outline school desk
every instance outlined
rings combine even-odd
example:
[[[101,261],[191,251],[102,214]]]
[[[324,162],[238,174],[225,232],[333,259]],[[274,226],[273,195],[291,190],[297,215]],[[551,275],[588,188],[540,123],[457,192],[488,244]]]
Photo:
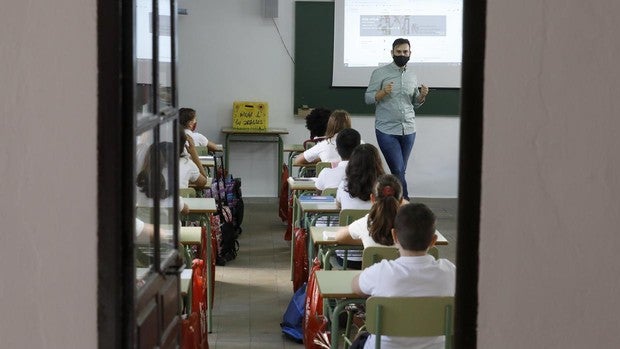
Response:
[[[294,274],[294,246],[296,222],[300,219],[300,215],[299,204],[297,198],[301,193],[309,191],[316,191],[315,182],[316,178],[308,178],[290,177],[286,180],[289,186],[290,195],[293,197],[292,204],[291,230],[293,235],[292,237],[291,250],[291,280],[293,280]]]
[[[230,127],[228,128],[222,128],[221,132],[225,134],[225,140],[224,165],[225,169],[229,170],[229,159],[231,150],[230,145],[231,142],[275,142],[278,144],[278,160],[276,166],[276,181],[277,179],[276,196],[277,196],[280,190],[283,158],[283,144],[282,135],[289,133],[287,129],[281,128],[268,128],[265,130],[251,130],[235,129]]]
[[[309,237],[308,252],[309,260],[312,261],[315,255],[314,250],[316,246],[317,251],[316,256],[318,256],[321,261],[324,270],[331,270],[331,265],[329,262],[329,256],[337,250],[363,250],[363,245],[345,245],[339,244],[335,241],[335,232],[342,227],[340,226],[320,227],[312,226],[309,229]],[[324,232],[331,236],[326,238]]]
[[[213,198],[183,198],[183,200],[188,206],[190,215],[198,215],[202,223],[207,227],[206,235],[210,240],[211,232],[209,214],[216,213],[217,209],[215,201]],[[211,282],[212,278],[210,265],[213,251],[211,249],[211,241],[205,241],[206,249],[206,259],[205,261],[207,277],[207,329],[210,334],[212,331],[212,312],[211,291],[212,287]],[[187,237],[184,233],[183,237]]]
[[[309,228],[309,233],[308,255],[311,262],[315,255],[314,250],[316,247],[317,251],[316,255],[322,258],[323,268],[327,270],[331,269],[328,259],[330,254],[329,251],[333,251],[337,249],[363,249],[363,246],[349,245],[339,245],[335,240],[334,233],[339,229],[343,227],[339,226],[323,227],[311,226]],[[447,240],[437,229],[435,233],[437,236],[436,246],[449,245]],[[328,232],[325,235],[324,232]]]
[[[305,227],[309,227],[313,225],[318,217],[323,216],[337,216],[340,212],[341,209],[339,205],[333,197],[328,201],[322,201],[306,200],[298,197],[299,206],[300,214],[300,218],[304,224]]]
[[[366,297],[361,296],[354,293],[351,286],[353,278],[362,271],[357,270],[318,270],[316,273],[316,279],[318,286],[320,295],[323,297],[324,313],[328,317],[331,322],[331,339],[330,348],[337,349],[340,336],[339,329],[339,314],[343,312],[346,305],[353,304],[365,304]],[[330,299],[335,301],[335,305],[332,309],[329,305]]]
[[[294,160],[295,156],[305,151],[303,144],[285,144],[283,148],[283,152],[285,152],[289,153],[288,158],[288,163],[287,161],[289,171],[292,175],[293,162],[293,158]]]

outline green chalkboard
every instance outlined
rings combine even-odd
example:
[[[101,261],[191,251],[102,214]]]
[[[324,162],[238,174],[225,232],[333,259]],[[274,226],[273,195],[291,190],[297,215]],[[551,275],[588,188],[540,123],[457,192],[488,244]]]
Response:
[[[304,105],[311,107],[321,106],[331,109],[344,109],[353,114],[360,115],[374,115],[374,106],[365,104],[364,99],[365,88],[359,87],[331,87],[332,80],[334,2],[326,2],[296,1],[295,6],[295,62],[294,103],[295,109]],[[439,89],[431,87],[426,103],[416,111],[416,115],[459,115],[460,103],[460,90],[443,88]]]

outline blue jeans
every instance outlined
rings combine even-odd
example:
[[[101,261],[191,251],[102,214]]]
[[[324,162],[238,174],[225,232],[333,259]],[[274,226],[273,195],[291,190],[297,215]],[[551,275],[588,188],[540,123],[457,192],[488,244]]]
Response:
[[[406,170],[408,161],[415,141],[416,133],[405,135],[392,135],[384,133],[376,129],[375,131],[378,144],[392,174],[399,178],[403,187],[403,198],[409,199],[407,184],[405,177]]]

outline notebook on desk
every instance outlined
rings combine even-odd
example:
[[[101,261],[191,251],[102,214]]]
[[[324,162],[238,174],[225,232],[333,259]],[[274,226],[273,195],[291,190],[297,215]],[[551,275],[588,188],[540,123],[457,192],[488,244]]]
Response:
[[[336,240],[337,231],[323,231],[323,240]]]
[[[293,177],[293,180],[296,181],[304,181],[302,182],[309,181],[315,181],[316,179],[317,178],[307,177]]]
[[[308,195],[303,195],[299,197],[299,200],[303,202],[335,202],[335,198],[332,196],[326,195],[328,196]]]

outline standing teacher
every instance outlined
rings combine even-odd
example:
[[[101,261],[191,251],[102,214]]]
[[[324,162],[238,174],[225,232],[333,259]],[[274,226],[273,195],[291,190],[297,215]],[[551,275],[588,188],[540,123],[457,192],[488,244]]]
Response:
[[[366,104],[375,104],[375,131],[378,144],[390,169],[391,173],[398,177],[402,183],[404,198],[409,199],[408,190],[405,175],[408,160],[412,150],[416,136],[415,113],[414,109],[423,104],[428,93],[428,87],[422,84],[419,89],[416,75],[411,69],[407,69],[407,63],[411,55],[409,39],[399,38],[393,42],[391,53],[394,62],[378,68],[373,71],[365,96]]]

